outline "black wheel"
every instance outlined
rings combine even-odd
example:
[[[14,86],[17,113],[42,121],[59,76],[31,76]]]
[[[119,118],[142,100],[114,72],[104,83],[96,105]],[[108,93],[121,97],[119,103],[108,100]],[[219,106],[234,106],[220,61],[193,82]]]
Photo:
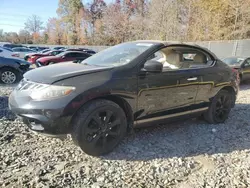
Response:
[[[0,69],[0,78],[2,83],[7,84],[12,84],[18,82],[20,80],[20,76],[18,72],[15,69],[6,67],[7,68]]]
[[[213,99],[208,110],[204,115],[205,120],[210,123],[214,124],[219,123],[223,123],[227,119],[233,105],[233,97],[231,93],[225,90],[221,90]]]
[[[73,122],[73,126],[72,137],[74,142],[86,153],[90,155],[97,156],[103,155],[108,153],[112,151],[120,142],[124,137],[126,133],[127,127],[127,122],[125,114],[123,110],[120,106],[115,103],[111,101],[105,100],[96,100],[83,106],[79,111],[74,118]]]

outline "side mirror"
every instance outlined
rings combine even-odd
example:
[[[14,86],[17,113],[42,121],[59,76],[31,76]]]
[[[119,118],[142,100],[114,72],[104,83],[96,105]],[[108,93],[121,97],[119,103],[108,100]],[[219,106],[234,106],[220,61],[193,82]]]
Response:
[[[148,60],[144,65],[144,69],[143,67],[142,71],[147,72],[153,72],[158,73],[162,72],[163,66],[163,64],[155,60]]]

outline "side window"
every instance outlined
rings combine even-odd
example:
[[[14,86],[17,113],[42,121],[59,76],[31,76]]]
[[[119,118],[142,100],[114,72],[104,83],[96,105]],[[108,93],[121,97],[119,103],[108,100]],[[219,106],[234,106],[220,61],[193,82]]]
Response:
[[[72,53],[67,53],[69,54],[65,54],[65,57],[72,57]]]
[[[50,53],[50,55],[54,55],[54,56],[58,54],[58,52],[56,51],[54,51]]]
[[[166,47],[157,52],[152,56],[149,59],[158,61],[159,62],[163,64],[163,70],[169,70],[174,69],[172,70],[179,69],[184,69],[201,68],[208,67],[212,65],[213,61],[208,54],[206,54],[201,51],[192,48],[182,47]]]
[[[85,54],[80,54],[80,57],[86,58],[91,57],[89,55]]]
[[[0,53],[4,51],[0,49]]]
[[[250,67],[250,58],[246,59],[246,60],[244,64],[245,67]]]

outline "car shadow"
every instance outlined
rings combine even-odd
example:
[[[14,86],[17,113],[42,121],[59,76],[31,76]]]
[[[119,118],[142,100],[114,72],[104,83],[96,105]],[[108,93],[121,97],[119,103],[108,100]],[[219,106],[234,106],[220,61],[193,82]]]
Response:
[[[146,161],[156,159],[179,157],[188,157],[197,156],[203,154],[207,154],[209,155],[223,153],[229,153],[235,151],[239,151],[247,149],[250,149],[250,118],[249,114],[250,110],[250,104],[236,104],[235,108],[232,110],[228,119],[224,124],[209,124],[202,120],[193,119],[180,121],[180,122],[162,126],[153,126],[149,128],[139,129],[135,131],[135,135],[130,135],[111,153],[103,157],[103,159],[116,160]]]

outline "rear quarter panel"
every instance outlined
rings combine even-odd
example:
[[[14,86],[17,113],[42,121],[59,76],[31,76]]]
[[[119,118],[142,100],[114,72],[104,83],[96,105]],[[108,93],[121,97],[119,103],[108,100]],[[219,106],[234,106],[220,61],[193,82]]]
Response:
[[[237,81],[235,76],[234,73],[231,68],[219,60],[218,59],[214,67],[207,68],[203,70],[201,70],[202,78],[201,82],[200,82],[196,98],[196,104],[199,104],[203,106],[208,106],[209,104],[213,98],[221,89],[230,87],[234,90],[236,95],[237,95],[238,91],[239,90]]]

